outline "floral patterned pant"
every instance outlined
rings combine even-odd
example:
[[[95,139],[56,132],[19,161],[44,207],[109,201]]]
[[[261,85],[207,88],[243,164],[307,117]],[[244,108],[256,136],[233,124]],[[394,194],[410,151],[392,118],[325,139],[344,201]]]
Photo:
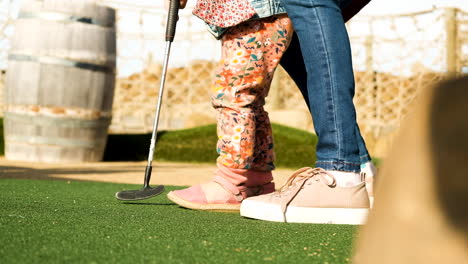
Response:
[[[265,99],[268,93],[274,72],[283,54],[289,45],[293,32],[292,24],[286,14],[262,19],[247,21],[230,29],[222,38],[222,55],[221,64],[216,73],[216,77],[212,89],[211,99],[214,108],[218,111],[217,124],[218,143],[217,148],[219,155],[217,163],[231,169],[244,169],[262,171],[270,171],[274,169],[274,157],[272,132],[268,114],[264,109]]]

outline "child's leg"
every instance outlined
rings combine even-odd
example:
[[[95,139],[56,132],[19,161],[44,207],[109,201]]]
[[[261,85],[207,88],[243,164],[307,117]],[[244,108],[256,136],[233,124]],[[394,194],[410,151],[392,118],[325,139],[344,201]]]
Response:
[[[213,181],[208,183],[194,186],[184,190],[172,192],[168,195],[171,200],[185,207],[206,210],[238,210],[241,201],[246,197],[274,191],[271,172],[274,168],[273,162],[274,158],[272,132],[267,112],[263,108],[269,89],[274,72],[282,55],[288,46],[292,35],[292,25],[286,15],[257,20],[249,21],[232,28],[222,39],[222,58],[212,90],[212,103],[218,112],[218,139],[217,150],[220,155],[217,160],[218,170]]]
[[[212,93],[212,104],[218,111],[218,140],[217,148],[220,155],[217,160],[220,175],[226,177],[224,171],[228,171],[248,177],[243,184],[246,186],[264,184],[272,180],[271,172],[274,168],[274,157],[272,133],[268,113],[264,110],[265,98],[269,91],[274,72],[283,54],[289,45],[293,30],[288,17],[284,15],[260,20],[249,21],[231,29],[222,39],[222,63],[216,74],[216,78]],[[249,173],[256,171],[256,176],[249,178]]]
[[[292,32],[292,26],[286,16],[279,16],[266,19],[247,22],[231,29],[223,39],[223,50],[222,64],[216,74],[215,84],[212,91],[212,104],[218,111],[218,154],[219,152],[218,164],[234,169],[245,169],[270,172],[274,167],[273,162],[274,158],[272,133],[268,115],[264,110],[265,98],[268,94],[273,74],[281,58],[289,43]]]

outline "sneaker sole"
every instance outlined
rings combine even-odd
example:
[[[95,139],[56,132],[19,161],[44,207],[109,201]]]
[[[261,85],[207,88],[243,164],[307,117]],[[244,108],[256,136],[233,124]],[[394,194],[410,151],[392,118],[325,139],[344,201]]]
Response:
[[[167,196],[170,200],[182,207],[195,210],[215,211],[222,212],[239,212],[240,210],[240,204],[202,204],[190,202],[183,199],[179,197],[172,192],[168,192]]]
[[[369,209],[365,208],[313,208],[289,206],[284,216],[279,205],[264,203],[250,200],[246,200],[241,203],[240,214],[244,217],[262,220],[278,222],[299,223],[333,224],[362,225],[366,223]]]

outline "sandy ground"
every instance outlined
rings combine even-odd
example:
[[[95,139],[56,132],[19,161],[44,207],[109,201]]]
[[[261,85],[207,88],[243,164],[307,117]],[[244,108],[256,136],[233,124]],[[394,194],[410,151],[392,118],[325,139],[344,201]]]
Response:
[[[71,164],[55,163],[45,163],[14,161],[6,160],[4,157],[0,157],[0,179],[5,178],[31,179],[50,180],[70,180],[91,181],[121,183],[138,184],[143,184],[146,161],[142,162],[104,162]],[[153,162],[153,169],[151,181],[151,185],[172,185],[185,186],[203,182],[212,178],[213,174],[216,169],[216,165],[180,163]],[[293,172],[293,170],[279,169],[274,171],[274,176],[277,187],[280,187]]]

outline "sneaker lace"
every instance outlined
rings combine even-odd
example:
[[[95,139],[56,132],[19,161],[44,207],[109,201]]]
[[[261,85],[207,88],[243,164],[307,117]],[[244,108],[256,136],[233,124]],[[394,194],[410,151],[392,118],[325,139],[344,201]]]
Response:
[[[288,206],[294,198],[308,181],[306,181],[313,178],[317,181],[321,181],[331,187],[336,187],[336,180],[334,176],[325,170],[321,168],[315,168],[305,167],[298,170],[292,174],[286,182],[275,194],[276,196],[281,197],[283,192],[286,196],[283,198],[281,198],[280,206],[283,213],[284,221],[286,223],[286,211]],[[298,184],[300,185],[299,187],[295,186]]]
[[[278,194],[292,188],[296,183],[301,182],[303,186],[307,179],[314,178],[332,187],[336,186],[336,180],[334,176],[325,170],[321,168],[315,168],[305,167],[298,170],[292,174],[283,186],[279,189]]]

